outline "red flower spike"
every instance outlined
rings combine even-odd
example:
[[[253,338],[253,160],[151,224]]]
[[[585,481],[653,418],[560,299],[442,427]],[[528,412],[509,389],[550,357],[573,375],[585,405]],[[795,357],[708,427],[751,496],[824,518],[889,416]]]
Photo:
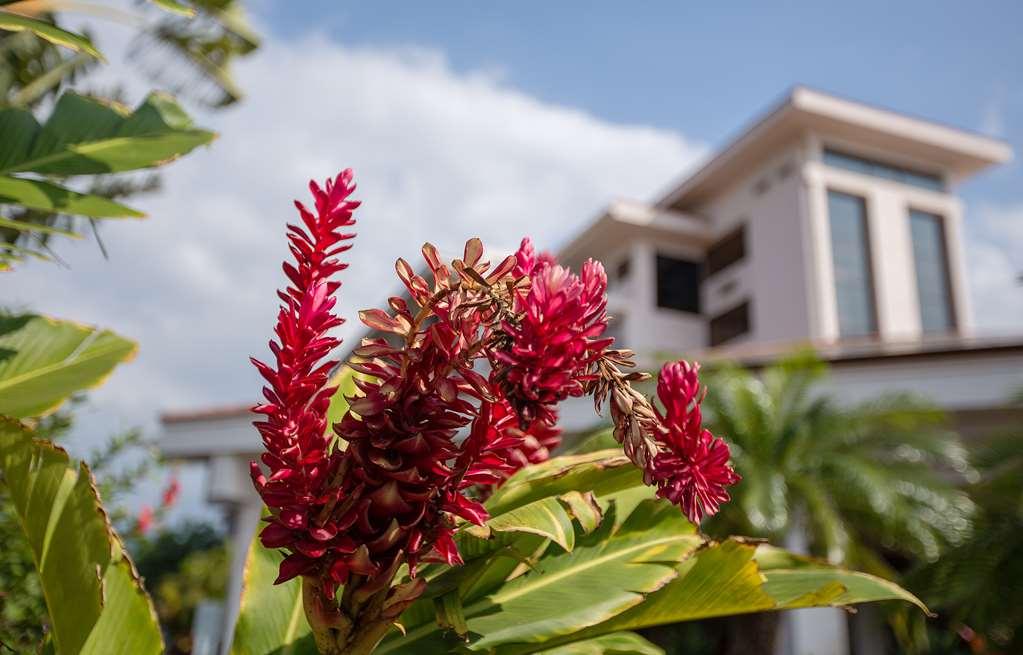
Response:
[[[699,366],[683,361],[665,364],[659,375],[657,388],[658,396],[665,409],[656,414],[661,428],[656,435],[659,444],[662,448],[649,464],[646,473],[647,479],[657,486],[657,495],[679,505],[690,521],[698,525],[705,516],[713,515],[729,497],[726,487],[737,483],[741,478],[729,465],[730,452],[726,443],[703,428],[700,407],[702,392],[698,377]]]
[[[283,300],[275,330],[277,339],[269,344],[275,360],[270,364],[252,360],[268,384],[263,393],[268,402],[253,409],[265,418],[255,423],[267,450],[261,459],[269,470],[269,477],[253,462],[252,469],[253,484],[272,513],[269,524],[260,535],[265,546],[286,549],[292,553],[282,562],[278,583],[304,573],[328,571],[351,553],[334,547],[338,529],[331,525],[329,508],[337,499],[330,491],[341,462],[340,454],[330,451],[330,441],[326,434],[325,413],[330,394],[325,390],[328,374],[336,362],[320,361],[341,342],[328,334],[343,321],[332,313],[338,283],[329,281],[331,276],[347,267],[334,257],[348,248],[344,242],[355,236],[342,231],[355,224],[352,215],[359,203],[348,199],[355,188],[350,170],[345,170],[322,188],[312,181],[313,211],[296,201],[303,226],[288,225],[288,239],[294,262],[282,265],[291,285],[277,295]]]

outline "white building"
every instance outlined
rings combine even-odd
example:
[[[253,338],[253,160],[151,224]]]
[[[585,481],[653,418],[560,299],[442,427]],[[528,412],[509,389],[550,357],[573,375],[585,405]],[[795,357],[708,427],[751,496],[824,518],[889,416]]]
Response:
[[[637,351],[643,366],[680,353],[699,359],[728,357],[756,367],[800,345],[812,344],[832,365],[831,387],[852,402],[896,390],[921,392],[950,411],[967,433],[1021,417],[1005,407],[1009,393],[1023,385],[1023,339],[990,338],[974,335],[963,245],[964,210],[955,185],[988,167],[1008,161],[1013,153],[1005,143],[980,135],[798,87],[702,167],[655,203],[618,202],[611,206],[559,251],[561,260],[575,268],[590,256],[603,261],[610,277],[609,308],[617,320],[613,330],[623,344]],[[243,556],[258,521],[260,502],[249,483],[247,466],[262,447],[246,407],[164,416],[161,446],[168,457],[206,461],[210,467],[208,498],[229,508],[235,544],[228,622],[235,613]],[[851,651],[845,622],[837,610],[809,610],[792,614],[780,649],[789,655],[844,655]],[[589,405],[564,412],[569,429],[592,421]],[[860,634],[856,653],[876,652]]]

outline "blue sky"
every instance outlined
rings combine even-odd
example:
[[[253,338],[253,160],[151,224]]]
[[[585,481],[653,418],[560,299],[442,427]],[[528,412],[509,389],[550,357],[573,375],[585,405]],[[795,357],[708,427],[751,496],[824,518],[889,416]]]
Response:
[[[1005,138],[1019,152],[1023,151],[1023,42],[1018,34],[1023,21],[1023,3],[1017,2],[764,2],[685,3],[681,2],[451,2],[415,3],[386,1],[349,3],[316,0],[299,3],[269,3],[259,15],[269,28],[289,38],[312,29],[324,30],[344,44],[378,47],[422,46],[443,51],[456,71],[496,70],[506,83],[544,101],[578,107],[612,122],[644,124],[677,131],[718,146],[794,84],[804,84],[859,100]],[[962,190],[967,200],[1019,200],[1023,170],[1018,162],[972,181]]]

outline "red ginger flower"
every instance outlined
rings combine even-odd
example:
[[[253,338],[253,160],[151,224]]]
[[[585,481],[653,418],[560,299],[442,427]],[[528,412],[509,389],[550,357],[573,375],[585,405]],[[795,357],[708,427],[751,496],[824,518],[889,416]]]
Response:
[[[518,322],[505,321],[502,328],[509,338],[510,347],[493,351],[495,375],[511,405],[527,424],[538,419],[552,426],[556,420],[555,405],[570,396],[581,396],[586,392],[585,383],[592,377],[591,368],[614,339],[599,339],[606,328],[606,276],[600,263],[588,259],[579,276],[557,264],[549,254],[536,255],[530,240],[525,238],[517,254],[517,272],[530,278],[529,291],[516,297],[516,308],[520,315]]]
[[[698,377],[699,366],[685,361],[664,364],[659,375],[657,389],[658,396],[664,406],[664,412],[656,411],[659,427],[655,434],[659,449],[644,471],[646,479],[657,486],[657,495],[679,506],[691,522],[698,526],[703,517],[714,514],[729,497],[726,487],[736,483],[741,479],[728,464],[730,453],[727,444],[703,428],[700,406],[702,392]]]
[[[346,519],[331,512],[338,500],[338,488],[332,483],[341,466],[341,457],[330,449],[331,438],[326,434],[325,415],[334,389],[326,387],[328,375],[337,362],[322,360],[341,342],[328,334],[343,321],[332,313],[335,302],[333,294],[341,284],[328,279],[348,266],[335,258],[351,247],[345,242],[355,236],[341,231],[355,224],[351,214],[360,203],[348,199],[355,188],[350,170],[345,170],[321,189],[314,181],[309,184],[314,200],[314,212],[295,201],[304,227],[288,225],[289,248],[295,261],[282,266],[292,285],[277,293],[283,302],[277,318],[276,338],[268,344],[274,356],[273,366],[252,360],[268,384],[263,391],[267,402],[253,409],[266,418],[255,423],[267,450],[260,458],[269,470],[268,477],[254,461],[251,466],[253,482],[272,514],[260,537],[267,548],[285,548],[291,552],[282,563],[277,582],[332,565],[335,561],[356,561],[350,568],[365,568],[365,554],[357,552],[350,539],[341,534]]]

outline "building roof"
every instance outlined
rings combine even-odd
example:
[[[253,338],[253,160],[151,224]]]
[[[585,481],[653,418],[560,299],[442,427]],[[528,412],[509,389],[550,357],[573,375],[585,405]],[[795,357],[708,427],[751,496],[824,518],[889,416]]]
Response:
[[[601,253],[609,247],[621,244],[637,236],[648,236],[657,240],[680,241],[692,245],[708,245],[714,241],[707,222],[701,218],[630,201],[621,200],[613,203],[588,226],[579,232],[557,252],[559,261],[572,267],[578,267],[584,259],[595,253]]]
[[[777,104],[764,114],[693,174],[672,188],[655,206],[684,212],[693,209],[733,183],[737,179],[799,136],[810,131],[853,142],[865,148],[892,151],[940,169],[936,173],[947,171],[954,180],[960,180],[994,164],[1005,163],[1012,158],[1012,150],[1007,143],[987,136],[931,121],[845,99],[804,87],[795,87]]]
[[[755,368],[769,364],[801,348],[811,349],[822,359],[832,364],[867,363],[886,361],[935,359],[956,356],[994,355],[998,356],[1023,355],[1023,335],[968,337],[949,335],[896,341],[865,338],[816,343],[804,341],[800,342],[745,343],[732,346],[725,345],[693,353],[693,358],[704,362],[729,361]]]
[[[170,411],[161,413],[159,417],[160,423],[164,425],[230,419],[252,417],[257,417],[252,411],[253,404],[232,404],[226,405],[209,407],[195,410],[179,411]]]

